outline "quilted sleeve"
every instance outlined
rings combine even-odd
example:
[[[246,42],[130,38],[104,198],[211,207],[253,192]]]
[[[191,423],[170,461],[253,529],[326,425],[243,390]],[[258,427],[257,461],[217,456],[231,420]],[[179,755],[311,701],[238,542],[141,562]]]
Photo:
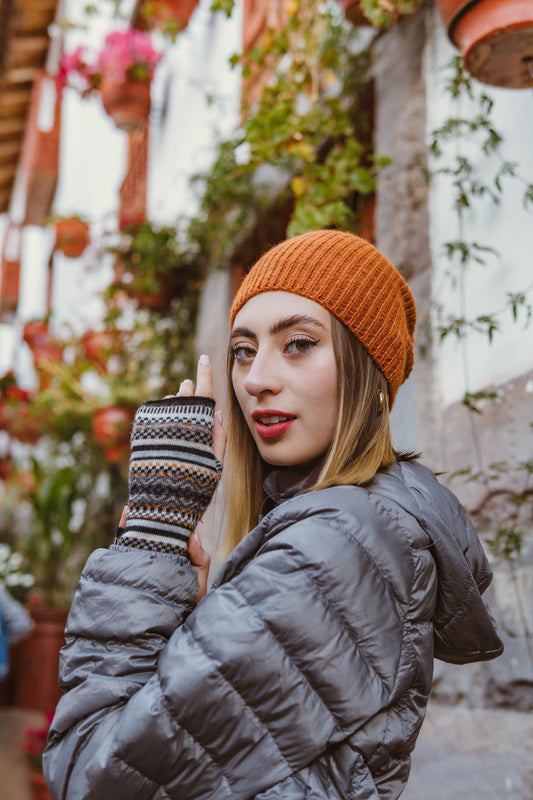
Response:
[[[407,600],[353,532],[354,520],[336,509],[297,522],[270,539],[240,572],[208,594],[182,623],[170,621],[174,600],[155,587],[157,571],[146,564],[141,586],[135,585],[140,575],[123,574],[123,554],[107,555],[107,576],[120,573],[121,589],[107,582],[97,556],[83,580],[69,620],[69,644],[63,656],[62,679],[71,689],[58,705],[46,758],[47,778],[57,798],[110,800],[158,798],[243,800],[279,783],[321,755],[327,747],[345,739],[405,690],[406,670],[399,670]],[[155,670],[149,666],[154,653],[154,636],[164,641],[173,623],[177,628],[160,651]],[[130,592],[138,592],[132,605]]]

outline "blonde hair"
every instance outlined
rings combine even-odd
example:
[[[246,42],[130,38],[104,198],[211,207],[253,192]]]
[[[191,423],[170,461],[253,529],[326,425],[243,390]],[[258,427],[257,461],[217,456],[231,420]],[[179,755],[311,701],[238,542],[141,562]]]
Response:
[[[334,436],[317,479],[306,491],[314,491],[337,485],[363,485],[372,480],[378,470],[391,465],[398,458],[391,441],[387,381],[373,360],[349,329],[332,315],[332,337],[339,379],[339,413]],[[232,383],[233,356],[230,349],[227,362],[228,392],[226,411],[226,426],[228,438],[224,474],[230,476],[231,484],[227,489],[227,515],[220,553],[226,557],[257,523],[263,496],[262,484],[264,479],[265,464],[260,456],[237,401]]]

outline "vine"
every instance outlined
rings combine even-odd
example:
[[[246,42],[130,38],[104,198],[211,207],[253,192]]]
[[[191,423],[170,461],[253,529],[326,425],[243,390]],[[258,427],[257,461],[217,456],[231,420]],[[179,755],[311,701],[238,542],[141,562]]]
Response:
[[[520,175],[518,164],[505,159],[502,153],[503,139],[493,121],[493,100],[464,70],[461,57],[457,56],[451,63],[451,75],[446,87],[452,99],[457,100],[466,95],[469,101],[477,101],[477,112],[470,118],[452,117],[432,133],[429,149],[435,160],[442,158],[445,142],[462,141],[465,137],[474,138],[484,156],[496,165],[491,177],[482,179],[469,158],[459,149],[452,163],[435,169],[427,176],[442,175],[449,178],[454,194],[454,207],[457,219],[458,237],[443,243],[443,253],[451,266],[446,275],[459,292],[461,307],[459,315],[449,314],[441,304],[434,304],[437,331],[441,341],[453,334],[462,344],[465,390],[462,402],[468,411],[477,469],[467,467],[452,473],[451,479],[461,476],[468,482],[475,482],[483,488],[483,498],[470,514],[480,517],[494,499],[499,503],[498,520],[493,533],[484,540],[496,559],[507,563],[515,593],[518,611],[530,659],[533,665],[533,644],[516,569],[528,533],[526,520],[533,515],[533,460],[528,460],[513,464],[501,461],[484,465],[475,419],[483,413],[483,405],[500,399],[500,392],[491,390],[471,391],[467,334],[473,331],[484,334],[491,345],[505,317],[529,327],[532,315],[531,295],[533,282],[520,291],[507,292],[500,308],[469,318],[466,313],[465,274],[472,264],[488,265],[489,259],[498,258],[499,254],[493,247],[465,238],[465,211],[482,198],[489,198],[494,204],[501,201],[506,181],[511,179],[520,181],[523,187],[522,200],[525,210],[533,206],[533,185]]]
[[[268,28],[259,44],[248,52],[234,55],[232,64],[241,68],[245,86],[255,86],[261,74],[269,77],[245,108],[242,123],[233,140],[220,143],[212,169],[194,179],[202,198],[200,213],[190,232],[206,249],[212,262],[225,264],[257,256],[253,248],[314,228],[333,226],[353,228],[368,196],[374,192],[377,172],[389,159],[374,156],[372,144],[372,120],[373,96],[370,76],[371,54],[357,46],[357,31],[348,24],[336,4],[324,5],[307,0],[287,4],[288,23],[280,30]],[[259,222],[273,226],[271,240],[255,241]]]

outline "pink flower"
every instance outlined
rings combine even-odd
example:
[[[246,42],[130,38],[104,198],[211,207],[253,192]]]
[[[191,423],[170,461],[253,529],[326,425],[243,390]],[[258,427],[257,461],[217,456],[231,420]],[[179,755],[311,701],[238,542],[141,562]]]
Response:
[[[84,96],[99,88],[101,82],[121,83],[128,77],[141,81],[152,80],[155,69],[163,54],[153,47],[149,34],[128,27],[128,29],[111,31],[105,38],[103,47],[92,62],[89,61],[86,48],[80,45],[70,53],[64,53],[61,60],[60,70],[56,79],[59,89],[66,85],[77,89]]]

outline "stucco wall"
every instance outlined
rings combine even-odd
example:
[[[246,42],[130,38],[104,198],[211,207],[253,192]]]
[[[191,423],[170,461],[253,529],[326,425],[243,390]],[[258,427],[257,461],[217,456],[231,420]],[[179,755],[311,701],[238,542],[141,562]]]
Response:
[[[477,203],[465,218],[465,237],[500,251],[485,267],[477,265],[468,271],[464,282],[466,302],[458,300],[462,285],[449,279],[450,264],[443,254],[443,242],[459,236],[450,188],[443,178],[426,184],[423,174],[430,132],[450,116],[473,113],[468,107],[455,108],[442,86],[443,68],[454,52],[430,3],[381,38],[376,69],[377,93],[376,150],[393,158],[392,165],[383,170],[379,178],[377,212],[377,244],[408,279],[418,305],[415,372],[398,397],[395,413],[395,441],[421,449],[426,463],[439,472],[466,505],[483,540],[491,539],[509,511],[509,491],[525,480],[524,472],[518,477],[513,467],[532,457],[532,358],[530,330],[503,316],[492,347],[486,337],[474,333],[464,341],[445,340],[443,345],[431,330],[432,302],[439,301],[452,313],[463,312],[470,316],[500,310],[508,293],[531,285],[530,256],[533,232],[531,216],[521,205],[522,183],[506,182],[500,204]],[[495,578],[486,597],[506,643],[505,655],[493,662],[456,668],[436,663],[434,696],[446,702],[485,706],[511,706],[521,710],[533,708],[533,650],[531,637],[533,598],[533,541],[530,503],[521,508],[518,524],[529,533],[516,566],[493,561]],[[494,118],[505,139],[505,149],[530,181],[533,169],[530,141],[532,103],[527,92],[486,89],[495,100]],[[456,470],[487,471],[492,462],[505,461],[511,469],[498,479],[467,481],[464,476],[449,480]],[[449,165],[457,152],[467,153],[488,181],[495,164],[486,161],[465,141],[445,153]],[[465,391],[482,389],[498,394],[497,400],[480,402],[480,414],[471,414],[460,401]]]

